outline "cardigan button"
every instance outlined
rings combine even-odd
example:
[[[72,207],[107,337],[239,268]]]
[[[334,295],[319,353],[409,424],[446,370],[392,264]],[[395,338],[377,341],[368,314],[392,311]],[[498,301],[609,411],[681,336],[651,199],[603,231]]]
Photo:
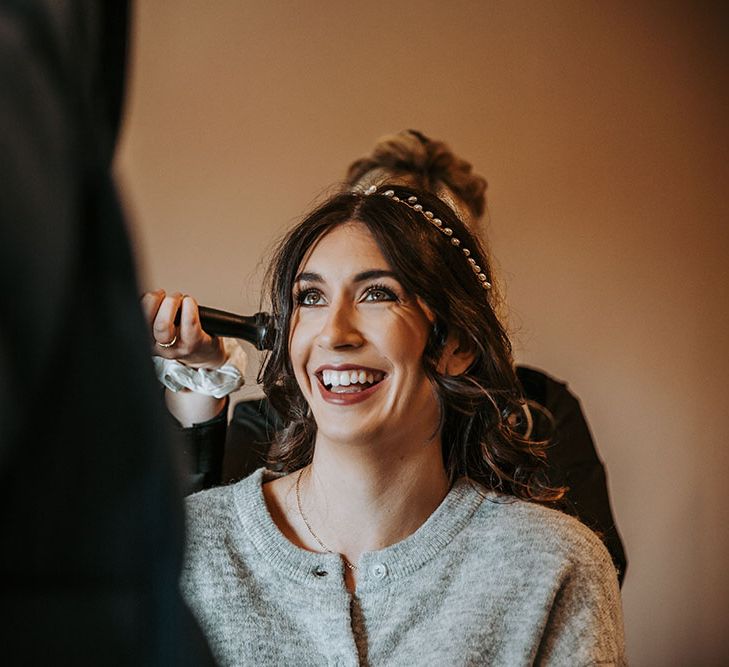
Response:
[[[313,570],[313,574],[317,577],[322,578],[327,576],[328,575],[328,571],[326,571],[323,567],[319,566],[318,566]]]
[[[372,576],[378,579],[382,579],[387,576],[388,571],[387,566],[383,563],[377,563],[371,567],[370,571]]]

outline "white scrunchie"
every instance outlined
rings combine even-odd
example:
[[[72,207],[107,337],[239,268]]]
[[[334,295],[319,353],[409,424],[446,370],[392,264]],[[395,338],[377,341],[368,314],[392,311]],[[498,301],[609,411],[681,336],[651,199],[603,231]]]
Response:
[[[223,365],[215,369],[197,369],[189,367],[177,361],[153,356],[154,366],[158,380],[168,389],[175,393],[183,389],[187,389],[200,394],[221,398],[239,389],[244,383],[244,379],[247,357],[243,349],[236,340],[223,338],[223,344],[227,358]]]

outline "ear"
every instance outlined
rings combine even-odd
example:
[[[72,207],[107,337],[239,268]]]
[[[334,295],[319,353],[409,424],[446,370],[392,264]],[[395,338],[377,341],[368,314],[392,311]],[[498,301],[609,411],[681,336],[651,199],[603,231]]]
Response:
[[[474,361],[476,357],[473,347],[452,332],[450,332],[445,343],[437,367],[438,372],[444,375],[456,376],[465,372],[471,365]]]

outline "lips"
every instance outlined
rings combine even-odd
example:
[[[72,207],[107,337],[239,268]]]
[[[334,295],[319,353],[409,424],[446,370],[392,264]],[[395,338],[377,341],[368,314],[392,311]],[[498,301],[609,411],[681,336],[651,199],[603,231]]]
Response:
[[[321,366],[315,373],[320,393],[326,402],[341,405],[347,405],[360,402],[367,399],[380,388],[382,382],[388,375],[382,370],[361,366],[347,365],[345,366]]]

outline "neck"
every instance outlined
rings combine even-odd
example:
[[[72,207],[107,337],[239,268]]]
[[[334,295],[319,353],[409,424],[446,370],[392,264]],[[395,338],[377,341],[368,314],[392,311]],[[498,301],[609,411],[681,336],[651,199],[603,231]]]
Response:
[[[443,465],[439,438],[434,438],[425,444],[421,442],[407,451],[396,448],[397,456],[389,456],[381,451],[375,452],[368,448],[353,451],[339,447],[329,447],[327,442],[317,442],[313,463],[302,472],[300,486],[302,507],[313,530],[329,549],[342,553],[351,562],[356,562],[362,552],[378,550],[402,540],[417,530],[437,507],[448,492],[449,483]]]

